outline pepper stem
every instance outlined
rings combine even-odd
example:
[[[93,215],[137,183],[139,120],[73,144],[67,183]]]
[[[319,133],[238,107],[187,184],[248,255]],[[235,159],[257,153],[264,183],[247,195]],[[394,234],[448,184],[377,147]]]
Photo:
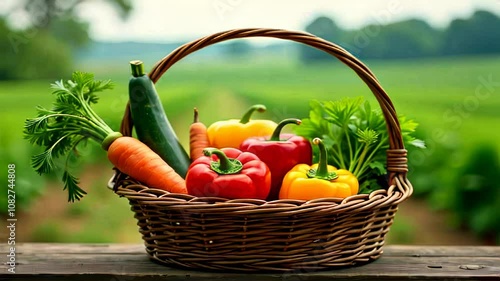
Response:
[[[257,104],[250,107],[240,120],[240,123],[245,124],[249,122],[252,115],[255,111],[262,112],[266,111],[266,107],[264,105],[260,104]]]
[[[279,141],[280,139],[281,130],[282,130],[285,125],[292,124],[300,125],[301,124],[301,120],[299,119],[293,118],[289,118],[281,121],[277,126],[273,132],[270,138],[270,141]]]
[[[144,65],[142,61],[138,60],[132,60],[134,61],[130,61],[132,75],[135,77],[139,77],[145,75]]]
[[[219,161],[211,161],[210,165],[212,170],[219,174],[223,174],[225,175],[230,174],[234,174],[238,173],[243,169],[243,165],[240,161],[236,159],[228,158],[224,152],[216,148],[204,148],[203,152],[205,156],[210,156],[214,154],[219,158]]]
[[[318,167],[315,171],[314,169],[309,170],[307,174],[309,178],[317,178],[326,180],[330,181],[335,179],[339,177],[338,176],[335,172],[329,172],[328,170],[327,159],[327,151],[325,146],[323,142],[320,138],[314,138],[312,142],[317,145],[318,145],[319,149],[319,158]]]

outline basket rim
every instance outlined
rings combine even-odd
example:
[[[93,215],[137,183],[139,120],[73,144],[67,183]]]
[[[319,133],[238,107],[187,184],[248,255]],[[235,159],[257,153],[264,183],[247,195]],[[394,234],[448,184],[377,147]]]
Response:
[[[167,191],[146,186],[122,173],[115,168],[115,174],[107,185],[118,195],[138,202],[142,205],[169,208],[173,208],[187,206],[193,210],[199,209],[205,211],[212,209],[217,212],[220,212],[229,209],[236,215],[239,211],[239,207],[246,214],[252,214],[285,208],[291,212],[295,211],[300,212],[315,210],[315,208],[328,209],[329,213],[343,212],[347,211],[360,212],[376,208],[397,205],[411,196],[411,192],[406,192],[402,192],[398,185],[411,185],[407,178],[401,175],[395,178],[396,184],[389,186],[388,189],[379,189],[367,194],[359,194],[343,198],[328,197],[310,200],[284,199],[280,199],[269,201],[258,199],[230,199],[218,197],[199,197],[187,194],[173,193]],[[413,190],[410,188],[405,188],[406,191]]]

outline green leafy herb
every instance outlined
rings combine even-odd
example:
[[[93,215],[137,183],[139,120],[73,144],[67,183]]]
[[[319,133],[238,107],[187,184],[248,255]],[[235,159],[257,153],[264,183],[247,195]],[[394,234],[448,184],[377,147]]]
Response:
[[[40,175],[56,171],[56,159],[65,155],[67,156],[65,163],[62,177],[64,184],[64,189],[68,191],[69,196],[68,200],[72,202],[83,197],[86,192],[79,187],[77,177],[71,174],[68,168],[71,155],[77,153],[76,149],[79,144],[89,138],[100,143],[114,131],[91,109],[91,104],[95,104],[98,100],[97,92],[112,88],[110,81],[102,81],[94,80],[93,74],[80,72],[73,72],[72,79],[65,82],[58,81],[51,85],[56,99],[51,110],[43,107],[37,107],[37,117],[27,119],[24,128],[25,138],[32,143],[45,148],[43,152],[32,157],[32,166]]]
[[[336,101],[325,101],[311,100],[309,118],[302,119],[302,125],[295,127],[295,133],[311,140],[317,137],[322,138],[328,150],[328,163],[342,169],[347,169],[355,175],[360,183],[360,193],[366,193],[381,188],[381,176],[386,175],[386,151],[389,147],[389,140],[384,117],[381,110],[372,110],[370,103],[359,96],[358,98],[347,98]],[[418,125],[414,120],[409,119],[404,116],[398,116],[405,146],[413,146],[419,148],[425,148],[425,144],[422,140],[416,139],[413,135]]]

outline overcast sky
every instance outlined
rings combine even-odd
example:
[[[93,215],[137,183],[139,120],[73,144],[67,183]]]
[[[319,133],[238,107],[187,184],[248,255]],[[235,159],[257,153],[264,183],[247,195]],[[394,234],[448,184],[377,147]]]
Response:
[[[233,28],[252,27],[265,27],[304,30],[304,26],[316,16],[321,14],[329,16],[335,20],[341,27],[349,29],[359,27],[368,23],[379,23],[383,24],[411,17],[424,19],[436,27],[444,27],[455,17],[468,17],[477,9],[486,9],[500,15],[500,0],[447,0],[443,1],[419,0],[287,0],[138,0],[134,0],[134,9],[127,21],[121,20],[111,7],[95,0],[91,0],[87,3],[82,5],[79,11],[83,18],[91,21],[91,35],[95,40],[116,41],[130,40],[137,41],[147,41],[151,42],[185,40]],[[7,2],[13,3],[17,0],[2,0],[3,6],[8,6]]]

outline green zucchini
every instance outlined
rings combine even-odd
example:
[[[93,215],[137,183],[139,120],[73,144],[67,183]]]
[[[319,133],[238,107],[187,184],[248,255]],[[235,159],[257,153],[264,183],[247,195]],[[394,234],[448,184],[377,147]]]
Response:
[[[181,177],[185,178],[190,162],[189,156],[179,141],[166,115],[158,95],[154,84],[145,72],[142,61],[131,61],[132,76],[129,81],[129,92],[130,110],[135,129],[138,139],[147,145],[172,167]]]

